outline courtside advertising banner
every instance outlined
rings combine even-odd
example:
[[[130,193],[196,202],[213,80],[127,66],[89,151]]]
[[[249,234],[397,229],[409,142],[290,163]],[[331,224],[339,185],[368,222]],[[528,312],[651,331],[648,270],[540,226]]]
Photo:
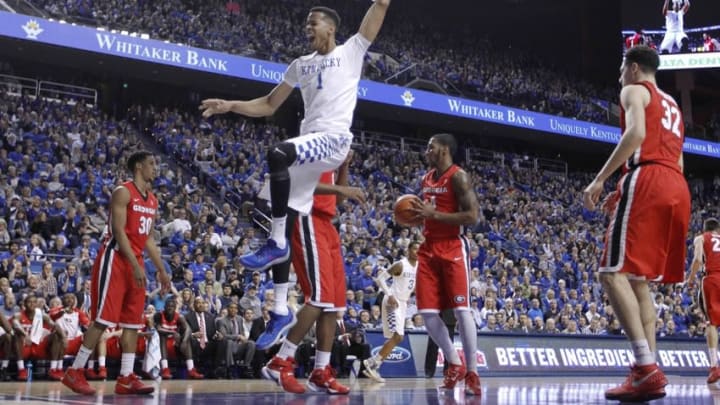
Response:
[[[479,375],[543,375],[550,373],[557,375],[625,375],[634,360],[628,341],[625,337],[615,337],[576,335],[483,334],[478,336],[478,348],[476,355]],[[658,343],[657,361],[667,374],[697,375],[705,375],[710,367],[704,339],[690,340],[672,340],[660,339]],[[407,332],[403,342],[390,354],[390,360],[383,362],[379,372],[385,377],[412,377],[425,375],[425,355],[429,336],[421,332]],[[366,335],[373,354],[377,352],[385,340],[380,332],[368,331]],[[436,375],[441,375],[444,356],[440,350],[435,364],[437,369]],[[455,335],[455,347],[459,354],[463,355],[459,337]]]
[[[268,83],[282,82],[287,65],[176,44],[165,41],[149,39],[135,33],[111,31],[0,11],[0,35],[13,38],[153,63]],[[559,135],[616,144],[620,137],[620,128],[487,103],[370,81],[362,80],[358,88],[358,99],[383,104],[459,117],[502,125],[507,125]],[[688,153],[720,158],[720,143],[686,137],[684,150]]]

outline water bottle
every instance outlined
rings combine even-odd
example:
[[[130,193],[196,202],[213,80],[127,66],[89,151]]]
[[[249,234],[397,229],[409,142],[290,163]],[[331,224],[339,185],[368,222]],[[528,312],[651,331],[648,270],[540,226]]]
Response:
[[[32,382],[33,374],[33,363],[32,361],[28,361],[27,364],[27,369],[28,375],[27,382]]]

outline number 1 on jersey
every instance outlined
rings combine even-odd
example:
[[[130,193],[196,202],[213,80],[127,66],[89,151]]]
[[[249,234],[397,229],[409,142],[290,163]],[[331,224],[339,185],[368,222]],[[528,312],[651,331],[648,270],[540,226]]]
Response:
[[[318,90],[323,89],[322,80],[322,72],[319,72],[318,75],[318,83],[317,88]]]

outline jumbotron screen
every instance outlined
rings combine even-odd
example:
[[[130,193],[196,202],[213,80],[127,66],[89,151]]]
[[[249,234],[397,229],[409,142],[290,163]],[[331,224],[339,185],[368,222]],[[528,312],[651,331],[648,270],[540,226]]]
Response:
[[[661,54],[661,69],[681,69],[720,68],[720,4],[715,0],[634,0],[622,2],[622,46],[625,51],[634,45],[645,44],[655,49]]]

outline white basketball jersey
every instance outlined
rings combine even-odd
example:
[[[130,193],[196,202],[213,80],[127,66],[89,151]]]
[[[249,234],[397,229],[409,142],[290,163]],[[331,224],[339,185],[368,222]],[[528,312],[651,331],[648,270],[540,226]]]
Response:
[[[666,30],[669,32],[684,32],[684,12],[681,10],[676,12],[674,11],[668,10],[665,17],[666,19]]]
[[[286,70],[284,80],[288,85],[294,86],[299,85],[305,108],[305,116],[301,124],[300,135],[318,132],[336,134],[349,134],[358,93],[358,86],[362,71],[365,55],[371,43],[358,33],[326,55],[315,53],[295,59]]]
[[[80,330],[79,319],[79,311],[74,311],[70,313],[67,313],[63,311],[63,315],[55,321],[58,326],[64,331],[68,339],[72,339],[82,334]]]
[[[415,287],[417,269],[417,265],[411,265],[406,257],[399,261],[402,265],[402,273],[398,276],[393,276],[392,281],[392,285],[389,287],[392,295],[398,300],[403,301],[408,301]]]

